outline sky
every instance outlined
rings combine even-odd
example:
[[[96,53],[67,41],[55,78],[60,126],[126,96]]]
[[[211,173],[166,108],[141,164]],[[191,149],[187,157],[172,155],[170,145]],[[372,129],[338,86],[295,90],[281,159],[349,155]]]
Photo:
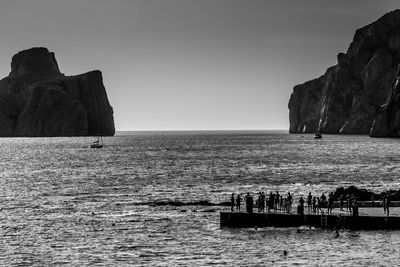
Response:
[[[299,84],[322,75],[328,67],[336,64],[336,54],[346,51],[353,37],[355,30],[373,22],[386,13],[400,7],[399,0],[188,0],[1,0],[0,5],[0,78],[9,75],[11,57],[19,51],[37,46],[46,47],[55,53],[61,71],[67,75],[74,75],[97,69],[101,70],[110,103],[113,107],[116,131],[164,130],[253,130],[288,129],[289,122],[287,105],[294,85]]]

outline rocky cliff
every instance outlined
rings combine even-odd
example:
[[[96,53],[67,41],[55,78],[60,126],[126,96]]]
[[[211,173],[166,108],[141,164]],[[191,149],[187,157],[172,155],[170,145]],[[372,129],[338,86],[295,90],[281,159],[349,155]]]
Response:
[[[389,96],[385,104],[380,108],[376,118],[373,123],[370,133],[371,137],[400,137],[400,64],[396,75],[396,79],[392,86]]]
[[[109,103],[100,71],[93,71],[75,76],[66,76],[60,72],[54,53],[50,53],[46,48],[33,48],[20,52],[13,56],[10,75],[0,80],[0,136],[57,136],[114,135],[115,131],[114,127],[113,110]]]
[[[400,136],[400,101],[400,96],[396,98],[397,94],[393,94],[392,87],[398,64],[400,63],[400,9],[386,14],[375,22],[356,31],[353,40],[346,53],[341,53],[337,56],[338,64],[329,68],[323,76],[300,85],[295,86],[289,102],[290,133],[309,133],[318,132],[335,134],[339,133],[348,134],[371,134],[371,136]]]

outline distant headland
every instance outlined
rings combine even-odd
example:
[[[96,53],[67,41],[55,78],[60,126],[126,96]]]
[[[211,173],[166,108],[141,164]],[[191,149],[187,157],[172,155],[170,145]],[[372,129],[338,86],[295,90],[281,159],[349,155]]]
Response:
[[[289,103],[290,133],[312,133],[317,132],[333,134],[368,134],[374,137],[395,137],[400,136],[400,88],[398,68],[400,61],[400,10],[396,10],[386,14],[375,22],[357,30],[352,41],[346,53],[341,53],[337,56],[338,64],[329,68],[323,76],[294,87]]]
[[[49,52],[47,48],[38,47],[22,51],[12,57],[10,74],[0,81],[0,136],[6,137],[25,136],[40,137],[63,136],[80,136],[97,135],[110,136],[115,134],[113,110],[109,103],[107,95],[102,79],[102,73],[97,70],[74,76],[66,76],[60,72],[54,53]]]

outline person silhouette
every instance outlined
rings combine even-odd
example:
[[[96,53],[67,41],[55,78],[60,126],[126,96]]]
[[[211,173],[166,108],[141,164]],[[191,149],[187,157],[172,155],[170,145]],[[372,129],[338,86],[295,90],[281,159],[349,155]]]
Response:
[[[249,213],[253,213],[253,197],[249,194],[251,193],[247,193],[246,198],[246,211]]]
[[[241,199],[241,197],[239,193],[236,198],[236,211],[240,211]]]
[[[235,198],[234,193],[232,193],[231,198],[231,209],[232,213],[234,210],[235,202]]]

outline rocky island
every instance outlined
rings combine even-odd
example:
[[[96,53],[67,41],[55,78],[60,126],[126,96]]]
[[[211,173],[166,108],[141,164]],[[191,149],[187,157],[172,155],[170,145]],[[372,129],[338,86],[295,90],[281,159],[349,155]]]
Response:
[[[346,53],[340,53],[337,57],[338,65],[328,68],[325,74],[320,77],[300,85],[295,86],[289,102],[290,133],[312,133],[317,132],[335,134],[369,134],[374,137],[389,137],[400,136],[400,84],[395,79],[400,59],[400,10],[396,10],[386,14],[375,22],[356,31],[353,40]]]
[[[101,72],[97,70],[74,76],[66,76],[60,72],[54,53],[49,52],[47,48],[33,48],[19,52],[12,57],[10,74],[0,81],[0,136],[4,137],[25,136],[39,137],[62,136],[77,136],[98,135],[109,136],[114,135],[115,131],[114,125],[113,110],[109,103],[103,82]]]

